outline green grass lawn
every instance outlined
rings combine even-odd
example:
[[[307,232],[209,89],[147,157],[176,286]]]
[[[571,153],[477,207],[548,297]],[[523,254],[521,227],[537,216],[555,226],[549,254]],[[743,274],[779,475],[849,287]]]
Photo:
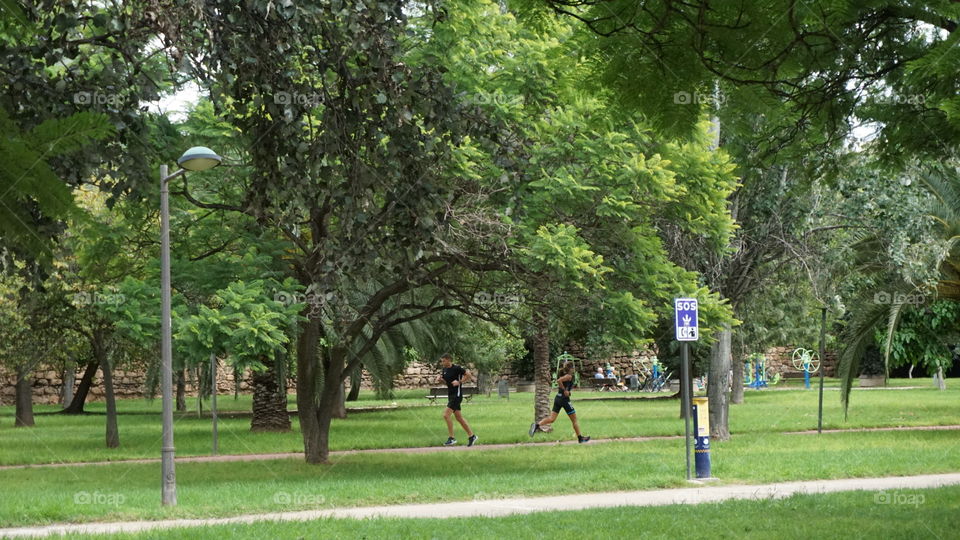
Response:
[[[250,525],[229,525],[147,532],[141,535],[119,535],[111,538],[191,539],[196,538],[241,539],[283,538],[463,538],[469,530],[469,538],[529,538],[546,537],[562,539],[642,537],[652,539],[786,539],[837,538],[933,539],[956,538],[960,519],[960,486],[926,490],[898,492],[896,499],[911,504],[879,504],[878,494],[871,492],[851,492],[820,495],[797,495],[783,499],[653,507],[623,507],[564,512],[548,512],[499,518],[419,519],[368,519],[364,520],[326,519],[307,522],[263,522]]]
[[[77,416],[39,414],[34,428],[13,428],[13,407],[0,407],[0,465],[113,460],[159,457],[160,434],[159,400],[123,400],[118,403],[121,448],[107,449],[104,444],[104,416],[100,414]],[[960,390],[923,389],[854,391],[849,419],[844,420],[837,391],[824,395],[824,428],[842,428],[960,424]],[[346,420],[334,420],[331,430],[332,450],[433,446],[441,444],[447,433],[441,417],[443,405],[425,405],[424,391],[406,391],[396,398],[398,409],[351,414]],[[678,400],[656,400],[622,399],[639,395],[577,392],[573,399],[585,433],[596,438],[679,435],[683,433]],[[730,432],[738,434],[815,429],[817,424],[817,392],[812,390],[748,391],[745,403],[731,407]],[[532,415],[532,394],[512,394],[510,400],[478,395],[463,411],[483,444],[524,442]],[[248,416],[220,420],[220,454],[302,452],[303,446],[295,416],[291,433],[250,433]],[[211,446],[210,419],[191,412],[176,416],[175,439],[178,456],[209,455]],[[574,437],[568,420],[559,418],[553,433],[537,435],[538,440],[568,440]],[[238,403],[230,397],[218,400],[222,410],[249,411],[250,396],[242,396]],[[355,406],[372,406],[390,404],[367,396]],[[92,403],[88,407],[89,412],[102,413],[103,403]],[[59,410],[52,406],[37,406],[38,413]],[[581,399],[602,396],[603,400]],[[458,425],[458,437],[464,439]]]
[[[0,471],[4,495],[0,500],[0,526],[60,522],[214,516],[301,509],[495,498],[519,495],[550,495],[559,492],[586,492],[668,488],[686,485],[681,439],[577,445],[530,445],[510,448],[457,450],[426,454],[356,454],[333,456],[331,465],[313,466],[296,459],[233,463],[178,463],[178,507],[164,508],[159,505],[160,464],[122,464]],[[918,431],[910,432],[870,432],[797,435],[778,433],[747,433],[713,446],[713,473],[723,483],[761,483],[781,481],[952,472],[960,461],[960,437],[956,431]]]

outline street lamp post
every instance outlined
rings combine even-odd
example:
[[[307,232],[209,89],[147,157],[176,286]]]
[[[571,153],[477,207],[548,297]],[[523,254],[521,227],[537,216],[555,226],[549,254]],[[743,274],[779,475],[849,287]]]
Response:
[[[173,414],[172,397],[172,339],[169,223],[169,181],[189,171],[201,171],[209,169],[219,164],[222,158],[206,147],[193,147],[186,151],[178,161],[179,169],[172,174],[168,174],[168,167],[164,164],[160,166],[161,193],[161,283],[162,308],[161,331],[161,381],[162,403],[162,438],[161,459],[162,481],[162,505],[167,506],[176,506],[176,484],[174,464]]]

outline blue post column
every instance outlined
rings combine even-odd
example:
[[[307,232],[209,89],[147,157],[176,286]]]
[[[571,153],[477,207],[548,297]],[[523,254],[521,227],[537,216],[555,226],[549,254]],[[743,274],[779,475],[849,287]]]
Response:
[[[708,397],[697,397],[693,399],[692,414],[694,423],[695,443],[695,470],[697,478],[711,478],[711,465],[709,431],[709,418]]]
[[[811,387],[810,382],[810,371],[809,366],[810,366],[809,362],[804,362],[804,376],[805,388],[808,389]]]

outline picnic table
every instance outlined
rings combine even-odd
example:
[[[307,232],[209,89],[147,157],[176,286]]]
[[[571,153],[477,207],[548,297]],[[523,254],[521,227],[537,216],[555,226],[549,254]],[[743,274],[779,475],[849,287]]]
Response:
[[[434,387],[431,387],[427,396],[425,396],[430,402],[432,405],[438,398],[442,397],[446,398],[448,395],[448,388],[445,386],[438,386]],[[470,401],[473,396],[479,392],[478,386],[461,386],[461,394],[466,401]]]

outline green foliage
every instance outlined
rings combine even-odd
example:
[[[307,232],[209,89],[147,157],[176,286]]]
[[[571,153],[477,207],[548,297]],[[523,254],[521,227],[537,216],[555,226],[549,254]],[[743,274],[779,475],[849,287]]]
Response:
[[[68,218],[75,210],[70,188],[62,181],[48,163],[49,158],[77,151],[92,141],[108,137],[114,131],[105,115],[87,112],[77,113],[63,119],[49,119],[29,130],[24,130],[0,106],[0,130],[4,135],[0,140],[0,204],[0,227],[4,231],[2,247],[29,259],[38,258],[49,264],[52,256],[51,238],[60,231],[59,221]],[[4,259],[10,257],[10,252],[5,252]]]
[[[927,305],[908,305],[902,312],[896,329],[890,337],[886,332],[877,331],[875,338],[878,344],[886,348],[886,339],[891,338],[889,361],[889,367],[914,364],[924,367],[928,374],[935,374],[941,367],[945,372],[953,363],[953,348],[960,343],[960,302],[945,300],[939,300]]]
[[[278,288],[293,286],[289,281],[283,284],[268,284],[261,280],[247,282],[234,282],[214,294],[210,306],[200,305],[196,313],[184,319],[179,325],[175,336],[178,347],[186,357],[188,365],[206,362],[210,355],[229,355],[232,364],[238,369],[266,369],[261,360],[285,352],[290,342],[290,334],[305,304],[283,302],[267,294]]]

